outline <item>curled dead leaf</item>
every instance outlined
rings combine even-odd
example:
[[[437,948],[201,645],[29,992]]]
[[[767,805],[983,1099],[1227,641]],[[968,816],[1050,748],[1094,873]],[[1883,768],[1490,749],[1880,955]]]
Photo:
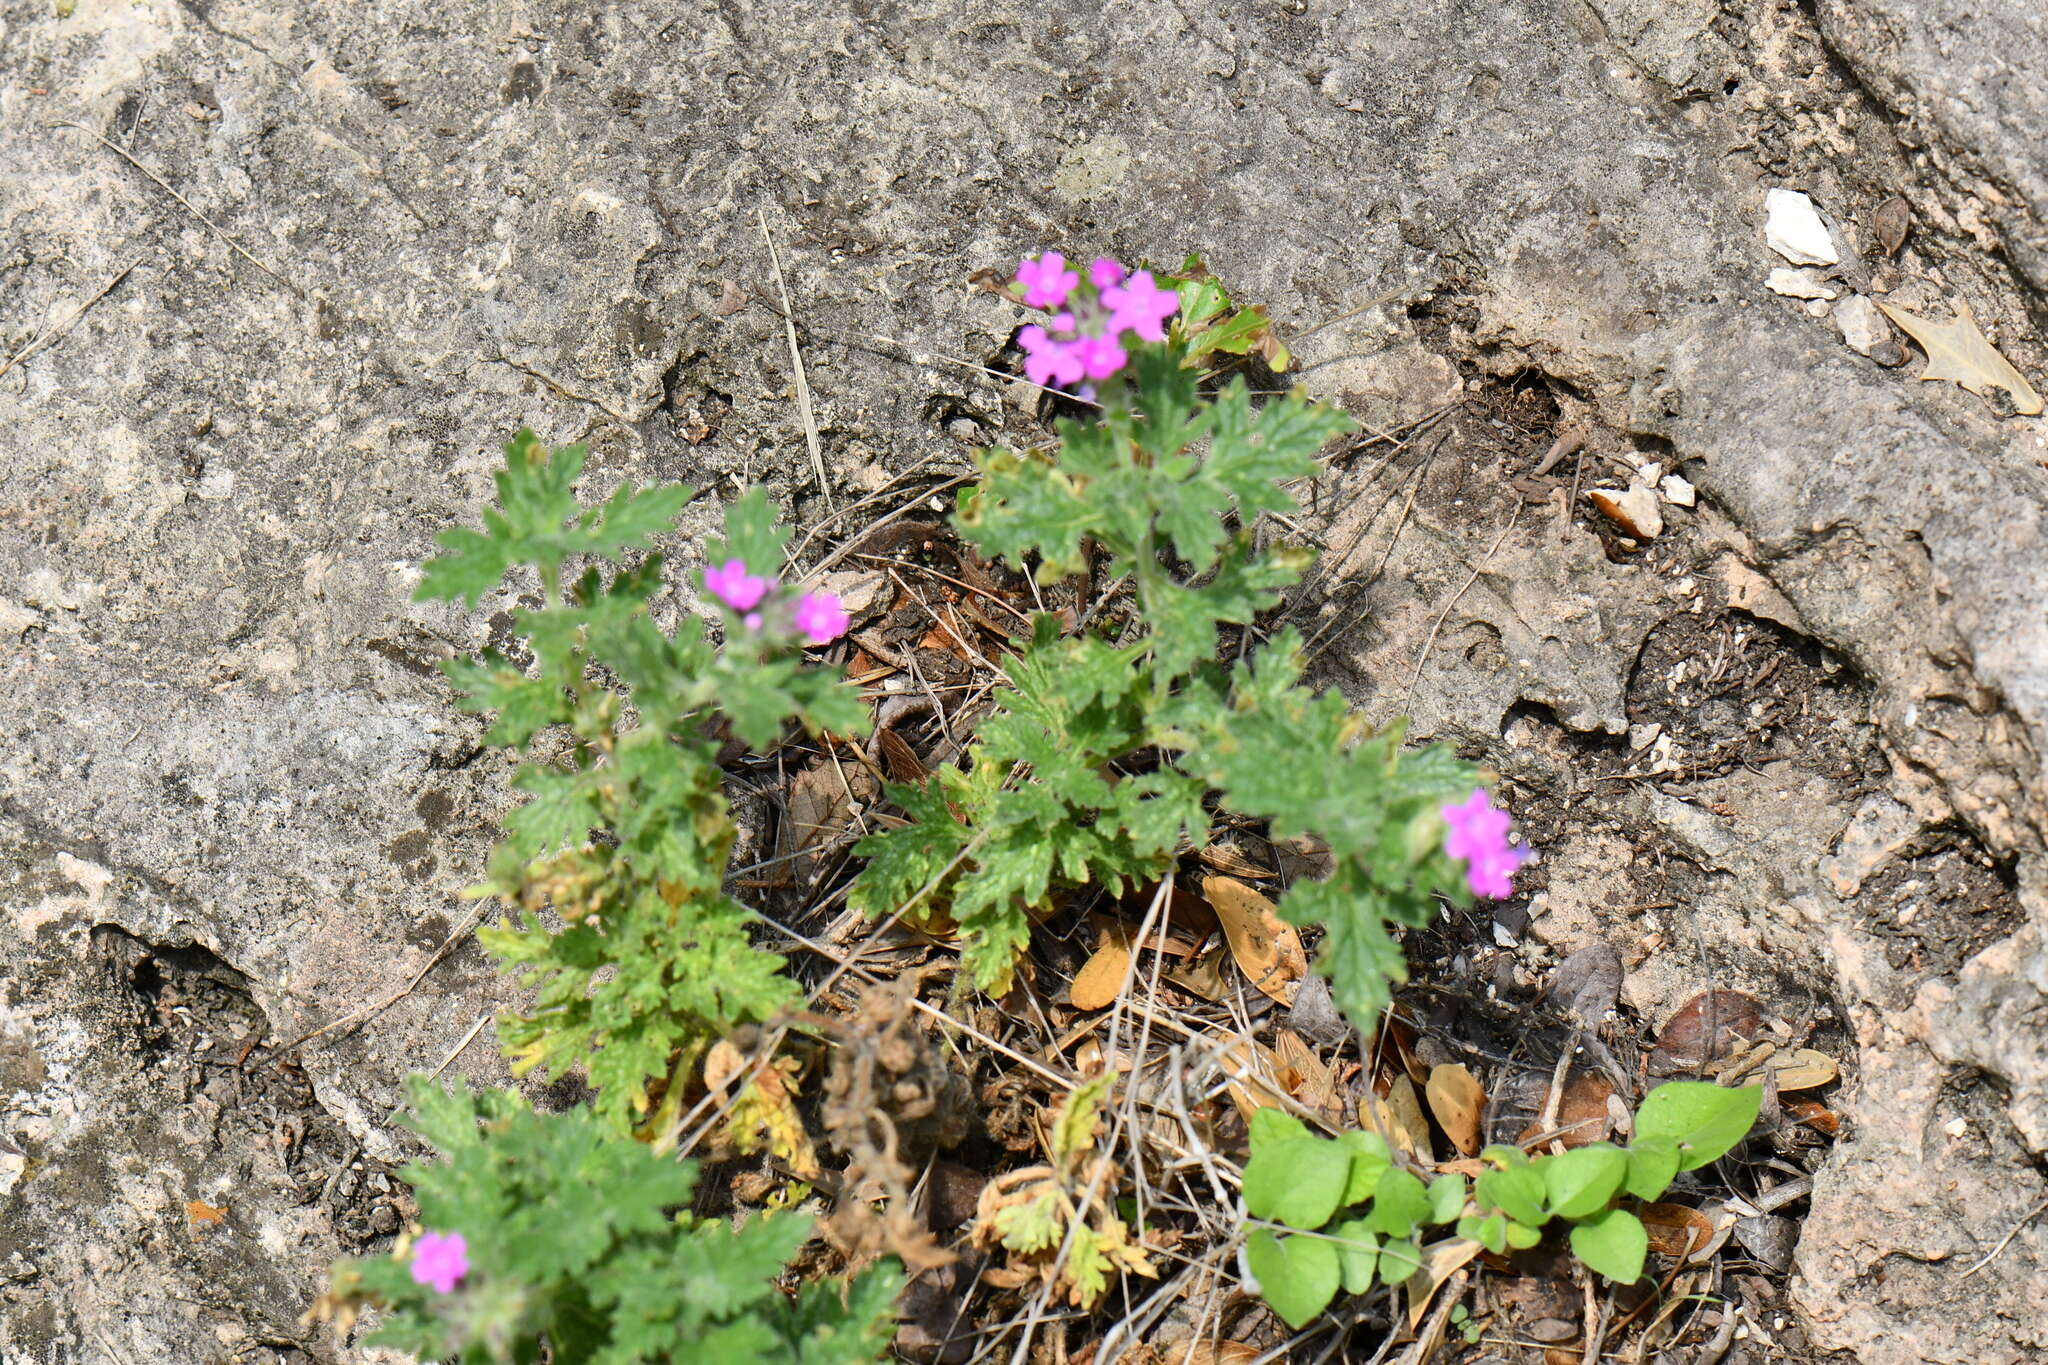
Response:
[[[1270,900],[1253,888],[1231,877],[1207,876],[1202,881],[1203,896],[1217,914],[1237,965],[1256,989],[1282,1004],[1292,1004],[1296,982],[1307,973],[1307,960],[1295,929],[1279,918]]]
[[[1606,1140],[1613,1131],[1612,1107],[1610,1103],[1615,1093],[1611,1082],[1598,1072],[1576,1072],[1568,1078],[1557,1108],[1555,1140],[1565,1148],[1581,1147]],[[1538,1123],[1531,1122],[1517,1137],[1518,1142],[1527,1143],[1541,1136],[1543,1131]]]

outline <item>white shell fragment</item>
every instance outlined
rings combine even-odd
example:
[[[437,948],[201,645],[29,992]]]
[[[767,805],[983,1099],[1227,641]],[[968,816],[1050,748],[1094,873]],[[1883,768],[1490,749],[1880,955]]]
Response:
[[[1802,270],[1780,267],[1772,270],[1766,280],[1767,287],[1778,294],[1801,299],[1831,300],[1838,297],[1839,290],[1824,281],[1815,270],[1808,269]]]
[[[1639,484],[1632,484],[1626,490],[1603,488],[1590,489],[1587,495],[1601,513],[1626,535],[1641,542],[1653,539],[1663,532],[1664,523],[1654,490]]]
[[[1838,265],[1841,259],[1829,233],[1808,196],[1800,192],[1774,188],[1767,192],[1766,244],[1793,265]]]
[[[1690,482],[1677,474],[1672,474],[1664,477],[1660,485],[1660,489],[1666,501],[1674,505],[1690,508],[1696,506],[1696,490]]]
[[[1891,340],[1891,328],[1873,301],[1864,295],[1855,295],[1839,303],[1834,310],[1834,319],[1847,345],[1859,355],[1870,356],[1878,346]]]

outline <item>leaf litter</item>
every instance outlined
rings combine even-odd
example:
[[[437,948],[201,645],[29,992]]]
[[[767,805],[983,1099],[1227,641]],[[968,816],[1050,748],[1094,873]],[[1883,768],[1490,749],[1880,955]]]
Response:
[[[1259,825],[1238,825],[1175,867],[1165,882],[1065,897],[1044,921],[1006,996],[993,1000],[966,992],[943,918],[916,934],[840,921],[813,1006],[835,1044],[830,1061],[762,1068],[722,1051],[715,1072],[736,1102],[705,1155],[731,1169],[727,1188],[743,1202],[826,1201],[830,1244],[809,1269],[832,1275],[888,1253],[913,1269],[896,1346],[911,1361],[955,1363],[992,1348],[1006,1358],[1028,1326],[1036,1359],[1250,1362],[1283,1346],[1291,1334],[1257,1301],[1238,1293],[1236,1188],[1251,1117],[1275,1107],[1333,1132],[1356,1126],[1384,1134],[1417,1174],[1477,1174],[1487,1142],[1578,1146],[1611,1139],[1658,1076],[1771,1075],[1777,1091],[1813,1095],[1840,1071],[1745,992],[1705,989],[1675,1012],[1650,1044],[1620,996],[1626,972],[1606,944],[1567,963],[1546,995],[1489,999],[1464,987],[1426,1010],[1412,993],[1363,1038],[1336,1012],[1313,964],[1316,941],[1276,916],[1273,895],[1330,871],[1329,854],[1310,840],[1271,841]],[[793,778],[759,783],[783,814],[766,881],[821,912],[834,909],[842,840],[894,819],[884,783],[918,781],[959,759],[1027,613],[1048,607],[1070,626],[1095,609],[1096,584],[1034,585],[972,560],[946,527],[921,524],[853,540],[863,571],[888,573],[889,586],[846,648],[848,673],[866,686],[878,723],[866,741],[772,756]],[[1583,1332],[1569,1258],[1549,1245],[1499,1258],[1455,1237],[1435,1246],[1400,1296],[1352,1319],[1367,1355],[1374,1332],[1394,1331],[1445,1360],[1460,1350],[1448,1311],[1493,1314],[1492,1335],[1533,1342],[1532,1326],[1561,1323],[1575,1361]],[[1642,1212],[1666,1296],[1714,1270],[1756,1185],[1738,1163],[1702,1172]],[[1775,1112],[1779,1152],[1810,1152],[1837,1123],[1825,1100],[1786,1097]],[[1614,1308],[1670,1340],[1679,1326],[1651,1295],[1625,1289]],[[1555,1081],[1554,1133],[1538,1127]],[[1560,1071],[1556,1062],[1574,1037],[1582,1054]]]

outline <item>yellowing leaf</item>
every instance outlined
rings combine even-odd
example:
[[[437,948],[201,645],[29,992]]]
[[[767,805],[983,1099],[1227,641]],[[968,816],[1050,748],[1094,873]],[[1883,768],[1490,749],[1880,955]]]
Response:
[[[1295,929],[1277,916],[1271,901],[1252,887],[1231,877],[1207,876],[1202,883],[1203,896],[1215,911],[1238,966],[1257,989],[1283,1004],[1292,1004],[1297,982],[1307,971],[1306,957]]]
[[[2008,391],[2016,412],[2024,416],[2043,413],[2044,402],[2015,368],[1987,342],[1964,301],[1957,299],[1953,304],[1957,318],[1950,323],[1937,323],[1877,300],[1878,307],[1922,348],[1929,359],[1921,380],[1952,380],[1972,392],[1983,396],[1992,386]]]
[[[1065,1164],[1092,1147],[1098,1107],[1114,1081],[1116,1072],[1106,1071],[1101,1075],[1078,1086],[1061,1106],[1049,1137],[1051,1153],[1056,1163]]]

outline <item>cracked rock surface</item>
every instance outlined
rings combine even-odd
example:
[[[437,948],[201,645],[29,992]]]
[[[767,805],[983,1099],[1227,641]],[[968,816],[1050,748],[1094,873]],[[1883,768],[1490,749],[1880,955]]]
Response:
[[[332,1258],[385,1236],[406,1211],[387,1167],[410,1149],[389,1118],[408,1070],[503,1076],[480,1018],[513,997],[462,930],[509,775],[433,667],[505,630],[503,595],[473,614],[409,601],[436,531],[475,515],[501,440],[517,425],[593,446],[587,487],[682,478],[721,495],[763,479],[800,526],[822,519],[758,214],[777,236],[839,506],[920,460],[954,473],[1017,406],[1004,383],[937,357],[997,362],[1018,317],[962,281],[1043,245],[1170,261],[1193,249],[1301,339],[1302,380],[1376,425],[1425,424],[1388,457],[1335,467],[1304,494],[1304,521],[1331,552],[1297,602],[1322,681],[1489,761],[1540,849],[1523,942],[1536,963],[1604,937],[1625,950],[1624,1002],[1650,1020],[1705,986],[1739,987],[1840,1030],[1845,1132],[1804,1210],[1792,1297],[1809,1343],[1871,1364],[2039,1360],[2048,1145],[2048,427],[1851,352],[1827,307],[1766,290],[1765,191],[1810,194],[1841,251],[1840,288],[1925,309],[1963,298],[2008,359],[2040,383],[2048,302],[2048,107],[2038,85],[2048,22],[2017,0],[1823,0],[1810,10],[1748,0],[1011,8],[1000,4],[367,5],[0,0],[0,1059],[0,1357],[367,1360],[298,1324]],[[1653,463],[1698,489],[1653,542],[1627,545],[1572,489],[1624,485]],[[1562,426],[1585,443],[1539,481],[1530,473]],[[1912,229],[1895,247],[1873,225],[1898,198]]]

